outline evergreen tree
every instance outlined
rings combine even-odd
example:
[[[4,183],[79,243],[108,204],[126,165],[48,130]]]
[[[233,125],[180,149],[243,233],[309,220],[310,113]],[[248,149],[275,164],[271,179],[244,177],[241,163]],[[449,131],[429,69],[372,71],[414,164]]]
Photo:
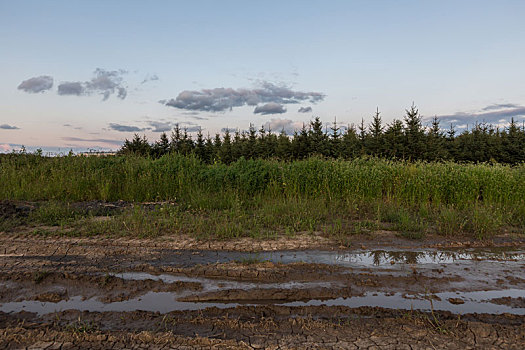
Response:
[[[422,126],[422,119],[416,106],[413,103],[410,109],[406,110],[406,114],[404,119],[405,125],[405,131],[404,129],[405,137],[405,157],[411,160],[417,160],[423,158],[424,150],[424,130]]]
[[[280,133],[277,139],[276,152],[275,152],[278,158],[282,160],[287,160],[291,159],[292,155],[292,152],[290,139],[287,135],[284,128],[283,128]]]
[[[354,124],[348,126],[342,137],[342,156],[347,159],[351,159],[357,157],[361,154],[361,142]]]
[[[184,128],[179,148],[180,148],[180,153],[186,155],[190,154],[193,150],[194,146],[193,141],[191,137],[188,133],[186,128]]]
[[[385,146],[385,153],[386,157],[393,159],[404,159],[405,156],[404,134],[403,129],[404,129],[402,121],[395,119],[387,126],[384,136]]]
[[[337,120],[334,116],[334,122],[333,122],[331,127],[330,128],[330,133],[331,137],[329,141],[329,156],[334,158],[338,158],[341,157],[342,153],[341,135],[340,128],[337,123]]]
[[[313,121],[310,122],[310,129],[308,135],[310,148],[312,153],[322,155],[328,155],[329,151],[328,142],[328,138],[325,132],[323,132],[323,123],[321,122],[319,117],[315,117]]]
[[[171,135],[171,143],[170,147],[171,151],[179,153],[180,152],[182,137],[180,128],[178,123],[176,123]]]
[[[167,133],[162,133],[159,140],[155,142],[155,143],[152,148],[151,152],[153,157],[158,158],[170,152],[170,142],[166,134]]]
[[[215,146],[212,139],[208,132],[205,142],[205,153],[204,160],[209,164],[213,163],[215,160]]]
[[[237,128],[232,139],[231,151],[232,155],[232,160],[235,161],[242,157],[243,151],[242,147],[243,149],[241,134],[240,132]]]
[[[126,139],[123,146],[118,153],[121,154],[131,154],[141,156],[150,156],[152,153],[152,148],[150,144],[149,144],[145,135],[141,138],[138,134],[134,134],[134,138],[130,141]]]
[[[209,163],[219,161],[229,164],[242,157],[267,159],[276,157],[283,160],[304,159],[316,153],[326,157],[350,159],[368,154],[394,159],[439,161],[446,159],[462,162],[499,162],[513,164],[525,162],[525,125],[521,128],[513,118],[508,126],[501,130],[484,122],[479,123],[457,135],[453,124],[446,133],[441,130],[438,118],[434,117],[428,127],[422,127],[422,119],[416,107],[412,105],[407,111],[403,121],[395,120],[384,128],[379,110],[375,113],[370,124],[367,128],[363,119],[357,129],[353,124],[342,132],[335,118],[331,126],[323,128],[323,124],[319,118],[315,118],[308,124],[304,124],[299,131],[295,131],[291,139],[283,129],[278,136],[262,126],[258,133],[251,124],[247,133],[236,131],[233,137],[227,129],[222,137],[218,132],[213,139],[208,135],[204,140],[202,130],[198,130],[195,142],[187,130],[176,125],[169,140],[166,133],[162,133],[159,140],[150,145],[145,135],[141,137],[137,134],[130,140],[126,139],[118,155],[133,154],[143,156],[159,157],[170,152],[175,152],[186,155],[193,153],[204,162]]]
[[[205,141],[202,133],[202,129],[200,127],[197,134],[197,136],[195,146],[195,155],[200,159],[205,162],[208,162],[205,146]]]
[[[272,158],[276,156],[277,147],[278,141],[278,136],[273,133],[272,132],[270,128],[267,130],[266,149],[266,158]]]
[[[445,137],[443,132],[441,131],[439,119],[435,116],[432,120],[431,125],[426,138],[425,153],[423,157],[426,160],[432,161],[439,160],[443,160],[448,157],[447,150],[445,146]]]
[[[384,128],[382,124],[382,120],[378,108],[377,108],[371,124],[369,127],[369,135],[368,142],[366,146],[370,154],[377,156],[383,155],[384,148],[383,141],[383,130]]]
[[[245,157],[251,159],[256,158],[257,154],[257,133],[253,124],[250,124],[250,126],[248,132],[248,139],[246,144],[246,148]]]
[[[220,160],[220,156],[222,143],[221,137],[219,133],[216,133],[213,142],[213,152],[212,161],[214,162],[218,160]]]
[[[231,135],[227,127],[224,133],[223,141],[219,148],[218,157],[220,161],[226,164],[230,164],[233,159],[232,154]]]
[[[292,139],[293,157],[296,159],[304,159],[310,155],[310,142],[308,132],[304,123],[303,123],[302,127],[299,133],[295,132],[293,140]]]
[[[267,141],[266,131],[264,126],[263,124],[259,130],[258,135],[258,137],[256,143],[256,157],[259,158],[268,158]]]

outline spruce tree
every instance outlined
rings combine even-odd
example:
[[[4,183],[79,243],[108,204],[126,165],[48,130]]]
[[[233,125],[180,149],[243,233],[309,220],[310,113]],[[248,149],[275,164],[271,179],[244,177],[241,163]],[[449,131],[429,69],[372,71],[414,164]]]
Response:
[[[277,139],[276,152],[277,157],[282,160],[288,160],[291,158],[292,152],[290,139],[287,135],[284,128],[283,128],[280,133]]]
[[[180,127],[178,123],[176,123],[171,135],[171,143],[170,147],[171,151],[175,152],[180,153],[181,143],[182,137]]]
[[[406,110],[406,114],[404,119],[405,125],[405,155],[408,159],[413,160],[422,159],[424,152],[424,130],[422,126],[422,119],[416,106],[412,104],[411,108]]]
[[[200,159],[205,162],[209,161],[208,160],[206,156],[205,141],[202,133],[202,129],[200,127],[197,134],[197,135],[195,147],[195,155]]]
[[[382,121],[378,107],[374,116],[373,117],[372,122],[369,127],[369,141],[367,145],[368,153],[377,156],[381,156],[383,153],[383,128]]]
[[[219,152],[218,153],[218,157],[220,161],[226,164],[230,164],[233,161],[232,152],[231,137],[228,128],[225,129],[222,145],[218,148]]]
[[[334,157],[332,158],[337,158],[341,157],[342,150],[341,147],[341,134],[340,129],[342,129],[338,126],[336,117],[334,117],[334,121],[331,126],[330,129],[329,150],[329,156]]]

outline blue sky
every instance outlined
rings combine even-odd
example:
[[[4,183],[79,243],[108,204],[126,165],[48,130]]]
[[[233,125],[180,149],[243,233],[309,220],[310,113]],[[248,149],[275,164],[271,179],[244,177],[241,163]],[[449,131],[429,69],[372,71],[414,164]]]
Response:
[[[400,117],[413,101],[427,119],[436,115],[442,118],[444,128],[451,122],[459,126],[481,121],[502,125],[512,116],[523,121],[525,114],[525,1],[263,1],[48,1],[0,0],[0,53],[1,81],[0,150],[8,151],[17,145],[60,149],[97,147],[116,149],[120,141],[138,132],[154,139],[178,122],[192,131],[199,127],[212,134],[224,127],[246,129],[251,123],[289,131],[316,115],[325,121],[337,120],[346,124],[369,120],[378,106],[386,123]]]

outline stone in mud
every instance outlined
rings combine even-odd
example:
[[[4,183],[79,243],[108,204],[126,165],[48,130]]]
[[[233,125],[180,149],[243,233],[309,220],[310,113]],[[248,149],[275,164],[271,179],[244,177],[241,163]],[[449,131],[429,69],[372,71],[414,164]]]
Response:
[[[450,298],[448,299],[449,303],[456,305],[464,304],[466,302],[463,299],[459,298]]]
[[[35,300],[43,302],[49,302],[56,303],[60,301],[66,299],[67,301],[67,297],[65,292],[46,292],[40,294],[35,297]]]

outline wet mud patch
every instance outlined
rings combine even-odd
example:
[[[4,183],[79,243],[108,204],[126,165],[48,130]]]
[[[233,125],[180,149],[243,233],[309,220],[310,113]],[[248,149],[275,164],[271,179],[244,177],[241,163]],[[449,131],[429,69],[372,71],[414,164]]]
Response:
[[[495,298],[490,300],[491,303],[508,306],[512,308],[518,308],[525,309],[525,297],[502,297],[500,298]],[[524,294],[525,296],[525,293],[521,293]]]
[[[291,301],[308,301],[313,299],[322,300],[332,299],[335,296],[350,296],[352,291],[348,288],[330,288],[322,287],[320,288],[298,289],[269,288],[265,289],[236,289],[224,290],[199,294],[195,294],[179,298],[180,301],[199,303],[215,302],[246,303],[254,304],[265,303],[283,303]]]
[[[299,262],[286,264],[280,263],[275,263],[268,261],[247,263],[243,262],[233,261],[233,262],[201,264],[189,267],[180,267],[164,266],[157,264],[145,264],[134,267],[136,270],[154,273],[171,273],[180,274],[188,276],[200,276],[212,279],[227,279],[242,281],[251,281],[271,283],[283,282],[291,280],[296,281],[324,281],[333,279],[336,275],[346,271],[341,267],[324,264],[306,263]]]
[[[131,335],[147,331],[156,336],[170,331],[177,346],[202,337],[240,346],[319,348],[385,347],[402,348],[406,345],[415,348],[483,348],[492,347],[511,348],[522,341],[525,308],[521,304],[525,288],[524,251],[516,247],[472,249],[373,249],[296,251],[292,250],[252,253],[225,251],[170,249],[170,242],[120,239],[30,239],[23,237],[12,239],[0,235],[5,251],[0,256],[0,348],[4,347],[10,334],[16,334],[30,345],[33,340],[49,341],[44,335],[51,334],[67,342],[67,334],[87,334],[107,339],[114,336],[128,346],[140,344],[150,348],[153,343],[135,343]],[[97,343],[86,342],[74,346],[104,347],[102,339]],[[38,333],[40,339],[23,336]],[[368,344],[372,334],[379,338]]]
[[[140,280],[123,279],[109,274],[90,275],[52,272],[40,272],[36,273],[22,273],[0,274],[0,278],[9,282],[1,287],[0,302],[6,303],[10,301],[21,302],[28,300],[43,302],[56,303],[68,300],[74,296],[84,299],[96,298],[101,301],[107,303],[128,300],[150,292],[168,292],[197,291],[202,289],[202,285],[195,281],[175,281],[171,283],[166,283],[161,280],[146,279]]]

